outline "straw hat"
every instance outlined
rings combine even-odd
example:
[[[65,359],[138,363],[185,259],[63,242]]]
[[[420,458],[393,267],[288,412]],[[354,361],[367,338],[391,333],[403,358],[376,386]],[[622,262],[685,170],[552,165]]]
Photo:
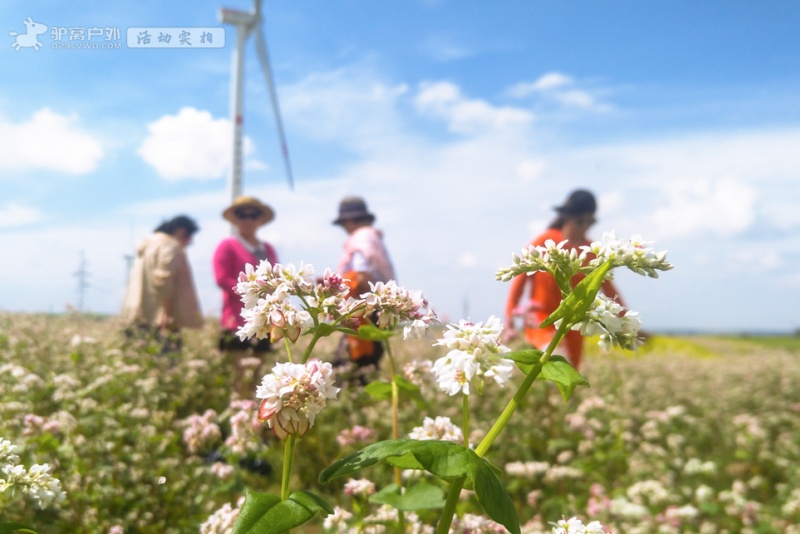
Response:
[[[235,224],[237,220],[236,215],[236,211],[243,208],[256,209],[262,212],[263,216],[259,220],[259,225],[264,225],[272,221],[275,216],[274,210],[269,206],[263,203],[255,197],[247,196],[238,196],[229,207],[224,210],[222,214],[223,218]]]

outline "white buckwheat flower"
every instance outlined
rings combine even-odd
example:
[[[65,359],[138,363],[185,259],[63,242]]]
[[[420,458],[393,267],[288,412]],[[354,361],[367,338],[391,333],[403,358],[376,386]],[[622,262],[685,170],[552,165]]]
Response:
[[[651,242],[644,241],[640,235],[634,235],[627,241],[617,240],[615,233],[611,232],[604,232],[601,240],[593,242],[588,246],[581,247],[584,255],[591,255],[595,257],[587,264],[592,269],[611,259],[612,268],[624,266],[636,273],[654,278],[658,277],[657,271],[666,271],[672,269],[672,265],[666,261],[666,251],[656,252],[649,246]]]
[[[345,484],[343,489],[346,495],[353,497],[367,497],[375,493],[376,489],[375,484],[371,481],[367,479],[354,479],[350,478]]]
[[[485,379],[493,379],[501,388],[507,383],[513,370],[513,362],[499,355],[510,352],[509,348],[500,343],[502,327],[498,318],[493,316],[485,323],[473,323],[461,320],[457,325],[449,324],[443,338],[438,340],[433,346],[443,345],[450,349],[447,355],[437,360],[432,369],[436,376],[440,389],[451,395],[459,393],[470,394],[471,383],[481,395]]]
[[[265,375],[257,389],[256,397],[262,399],[259,409],[258,417],[269,425],[281,440],[289,435],[301,437],[313,426],[316,415],[326,406],[328,399],[334,399],[340,390],[333,385],[332,368],[330,363],[312,359],[305,364],[279,363],[274,366],[272,373]]]
[[[599,345],[607,350],[614,346],[618,346],[624,349],[632,350],[640,345],[641,341],[638,337],[638,333],[641,327],[641,323],[637,312],[627,311],[615,301],[607,297],[602,293],[598,293],[591,307],[582,321],[573,325],[572,329],[580,331],[581,335],[586,336],[600,335]]]
[[[65,492],[61,490],[61,482],[50,474],[50,466],[46,464],[34,464],[27,470],[24,465],[19,464],[19,456],[13,453],[17,447],[7,440],[0,438],[0,495],[15,487],[19,488],[23,493],[36,502],[42,510],[62,501],[66,498]]]
[[[619,241],[613,231],[604,233],[600,241],[596,241],[587,246],[580,247],[580,253],[575,249],[565,249],[565,241],[557,244],[549,239],[544,246],[528,246],[519,256],[512,255],[513,264],[509,267],[500,269],[495,277],[499,280],[508,281],[522,273],[532,274],[538,270],[553,273],[558,271],[570,278],[580,270],[587,274],[611,259],[611,268],[625,267],[638,274],[655,278],[659,277],[657,271],[666,271],[672,269],[672,265],[666,261],[666,252],[655,252],[641,236],[635,235],[628,241]],[[611,277],[611,270],[607,276]]]
[[[586,525],[583,524],[582,521],[575,517],[573,517],[568,520],[563,519],[554,524],[552,534],[604,534],[605,532],[604,528],[598,521],[594,521]]]
[[[459,444],[463,443],[464,439],[462,429],[452,423],[449,417],[442,416],[438,416],[434,419],[425,416],[422,426],[414,428],[409,434],[409,438],[417,440],[424,440],[451,441]]]
[[[401,322],[409,323],[404,328],[404,338],[421,338],[427,330],[429,324],[436,321],[436,315],[432,310],[424,311],[429,305],[420,291],[410,291],[396,284],[393,279],[387,282],[369,283],[371,291],[360,295],[366,305],[366,314],[377,313],[377,326],[383,329],[392,327]]]
[[[252,308],[246,308],[242,310],[242,315],[245,319],[245,325],[241,327],[237,333],[241,339],[256,337],[260,339],[270,338],[273,342],[281,339],[285,336],[293,342],[297,340],[302,330],[313,325],[313,320],[308,311],[298,309],[290,299],[284,288],[279,288],[275,293],[266,295]]]

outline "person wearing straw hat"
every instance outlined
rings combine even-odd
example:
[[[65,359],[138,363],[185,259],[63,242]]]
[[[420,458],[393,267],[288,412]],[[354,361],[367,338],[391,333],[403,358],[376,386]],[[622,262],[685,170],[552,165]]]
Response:
[[[255,375],[245,379],[244,359],[254,355],[260,356],[272,349],[269,339],[254,339],[242,340],[235,334],[244,323],[241,313],[243,304],[235,290],[238,280],[239,273],[243,271],[247,263],[257,266],[261,261],[265,260],[273,264],[278,262],[277,252],[270,244],[259,239],[256,235],[258,229],[272,221],[275,216],[273,209],[256,198],[249,196],[239,196],[222,213],[223,218],[232,223],[236,230],[235,235],[224,239],[216,248],[213,259],[213,266],[216,282],[222,291],[223,301],[219,350],[230,353],[234,364],[234,392],[242,396],[250,394],[249,388]]]
[[[341,200],[339,207],[339,214],[332,224],[340,226],[347,232],[348,236],[343,246],[344,252],[337,269],[348,282],[352,294],[357,296],[370,290],[369,283],[386,282],[395,278],[394,270],[383,240],[383,233],[372,226],[376,218],[368,209],[364,199],[354,196],[348,196]],[[338,367],[348,363],[355,364],[355,372],[362,384],[366,383],[365,373],[372,368],[376,370],[383,353],[382,343],[361,339],[354,336],[345,336],[337,347],[333,364]]]
[[[516,277],[511,281],[505,312],[504,338],[508,340],[513,339],[517,333],[514,323],[514,316],[522,316],[525,320],[524,330],[526,342],[536,348],[543,350],[548,346],[556,332],[555,326],[551,325],[543,328],[538,327],[560,304],[562,296],[555,278],[549,273],[538,271],[529,276],[523,274]],[[549,240],[559,243],[565,240],[567,249],[578,249],[582,246],[591,244],[586,233],[596,221],[595,215],[597,204],[594,195],[587,190],[579,189],[572,192],[563,205],[554,208],[557,214],[547,230],[531,242],[532,246],[542,246]],[[561,350],[573,366],[578,369],[580,365],[583,351],[583,339],[578,331],[569,331],[562,342]],[[612,282],[606,281],[602,286],[603,293],[623,305],[620,295]],[[529,300],[519,306],[520,301],[529,282],[531,283]],[[578,274],[572,281],[573,286],[578,283],[583,276]]]

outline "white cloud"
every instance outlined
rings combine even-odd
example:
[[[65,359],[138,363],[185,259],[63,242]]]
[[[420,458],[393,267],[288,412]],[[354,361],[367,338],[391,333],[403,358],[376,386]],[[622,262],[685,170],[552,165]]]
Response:
[[[232,135],[230,120],[222,118],[214,119],[211,113],[191,107],[184,107],[175,115],[166,115],[148,125],[149,134],[137,150],[139,154],[162,177],[168,180],[196,179],[205,180],[223,178],[230,167]],[[245,135],[242,146],[243,158],[252,153],[252,142]],[[252,164],[246,160],[245,165]]]
[[[461,267],[467,268],[471,268],[475,267],[479,265],[478,259],[476,255],[470,251],[462,253],[458,260],[457,264]]]
[[[16,227],[38,222],[43,219],[43,214],[38,209],[27,206],[19,205],[15,203],[7,203],[0,206],[0,228],[9,228]]]
[[[668,205],[655,211],[651,219],[662,229],[661,235],[670,238],[693,236],[702,233],[716,237],[729,238],[740,234],[751,226],[755,220],[755,209],[757,198],[757,193],[754,187],[736,180],[719,179],[715,180],[687,181],[674,182],[665,187]]]
[[[562,87],[571,85],[575,82],[572,77],[556,72],[552,72],[543,75],[534,82],[523,82],[513,85],[508,91],[509,96],[520,98],[527,97],[539,92],[556,90]]]
[[[566,108],[579,109],[585,111],[604,112],[614,109],[611,105],[601,101],[600,96],[597,91],[592,91],[577,87],[577,83],[572,77],[559,72],[551,72],[543,75],[533,82],[522,82],[514,85],[506,91],[507,95],[514,98],[525,98],[536,96],[553,101]]]
[[[437,61],[445,62],[462,59],[470,56],[473,52],[467,47],[457,42],[454,38],[438,34],[429,37],[424,40],[420,46],[423,52],[430,56]]]
[[[482,133],[489,129],[501,129],[521,125],[526,125],[532,122],[534,118],[532,113],[518,108],[493,106],[484,100],[466,98],[461,94],[460,90],[455,84],[448,82],[422,83],[415,99],[415,106],[420,113],[427,113],[446,120],[451,131],[459,133]]]
[[[696,243],[709,238],[728,239],[744,235],[758,224],[764,224],[776,231],[787,232],[798,227],[800,220],[794,213],[792,199],[800,198],[800,184],[796,179],[796,169],[800,168],[800,130],[785,129],[746,132],[689,134],[677,135],[668,138],[597,146],[551,156],[550,169],[557,169],[563,175],[609,177],[601,189],[624,191],[625,197],[617,211],[609,210],[601,203],[602,220],[632,232],[640,232],[652,239],[690,239]]]
[[[78,115],[61,115],[47,108],[43,108],[33,114],[30,120],[17,124],[11,123],[0,119],[0,170],[16,171],[49,170],[71,174],[85,174],[94,171],[103,155],[103,147],[95,137],[76,126]]]
[[[532,182],[540,178],[545,168],[545,163],[541,160],[524,160],[517,165],[516,172],[517,176],[522,179],[523,182]]]
[[[286,87],[281,96],[281,103],[287,124],[291,123],[294,129],[302,131],[305,136],[317,141],[332,142],[349,150],[361,153],[372,153],[386,143],[390,143],[400,135],[403,119],[397,108],[398,100],[409,91],[406,84],[388,85],[371,74],[369,66],[358,66],[350,68],[312,74],[295,84]]]

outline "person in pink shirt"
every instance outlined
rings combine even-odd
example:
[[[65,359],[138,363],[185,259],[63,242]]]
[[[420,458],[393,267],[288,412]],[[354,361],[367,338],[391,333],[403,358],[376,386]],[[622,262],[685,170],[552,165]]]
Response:
[[[243,304],[235,290],[239,274],[248,262],[256,267],[263,259],[273,264],[278,262],[277,254],[270,244],[259,239],[256,235],[258,229],[272,221],[275,215],[273,209],[256,198],[248,196],[239,196],[222,214],[224,218],[232,223],[236,230],[234,235],[223,240],[216,248],[213,259],[213,265],[216,282],[223,292],[223,302],[221,320],[220,350],[231,354],[234,367],[234,377],[233,384],[234,392],[242,396],[250,394],[257,369],[246,379],[242,359],[253,356],[261,357],[272,349],[269,339],[260,340],[256,339],[241,340],[235,333],[245,323],[241,315]]]
[[[348,236],[343,245],[344,253],[338,265],[338,271],[348,282],[351,294],[356,297],[371,290],[370,283],[385,282],[395,278],[394,269],[383,240],[383,233],[374,227],[375,215],[369,212],[365,200],[359,197],[349,196],[341,200],[338,217],[333,221],[334,225],[341,226]],[[334,367],[351,367],[351,374],[364,386],[368,381],[367,374],[377,370],[384,351],[383,345],[379,342],[361,339],[355,336],[344,336],[335,351],[333,363]]]

